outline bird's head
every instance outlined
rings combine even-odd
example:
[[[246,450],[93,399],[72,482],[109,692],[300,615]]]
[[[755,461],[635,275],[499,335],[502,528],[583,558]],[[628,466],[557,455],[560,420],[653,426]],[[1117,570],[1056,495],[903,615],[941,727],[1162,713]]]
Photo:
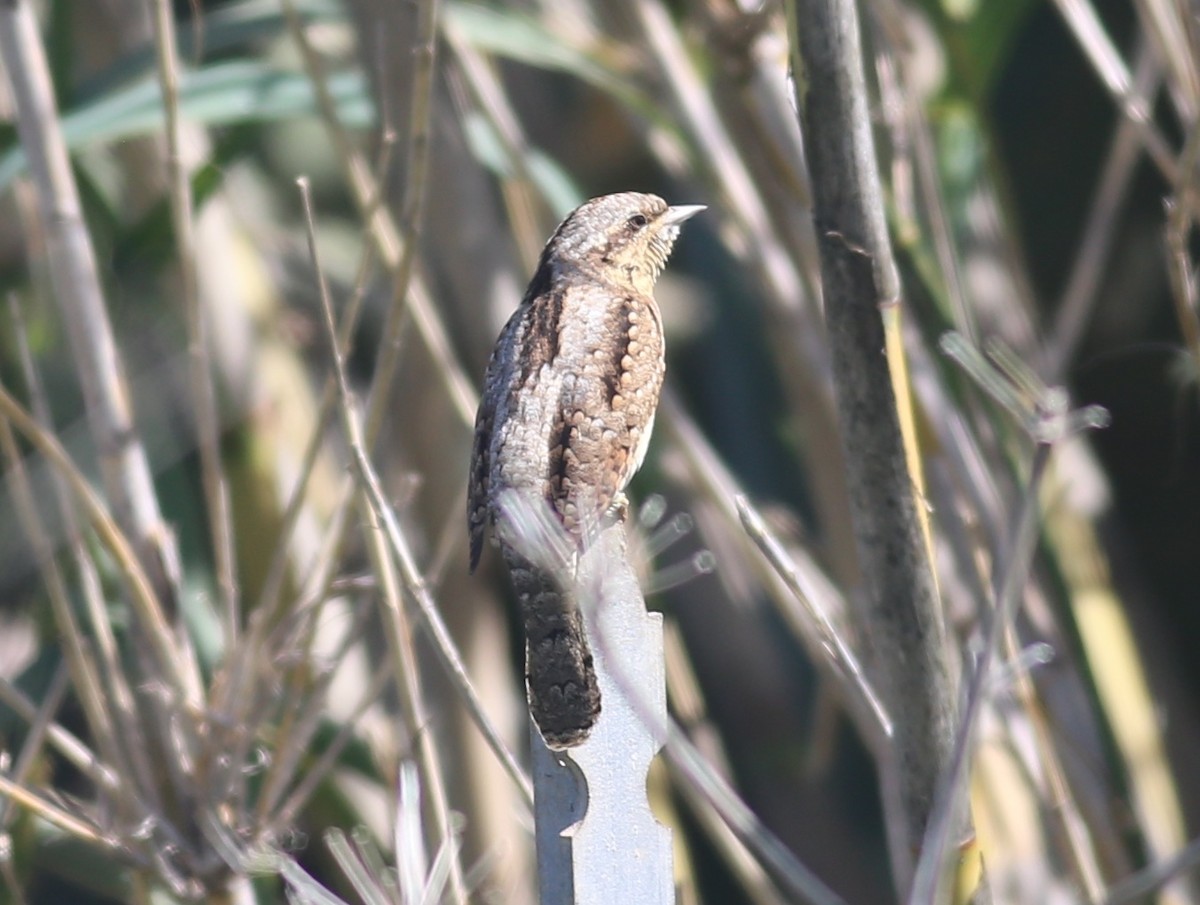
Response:
[[[549,241],[543,253],[542,263],[558,269],[576,268],[649,296],[669,256],[683,221],[705,209],[703,205],[670,206],[657,195],[628,192],[602,196],[584,203],[566,218]]]

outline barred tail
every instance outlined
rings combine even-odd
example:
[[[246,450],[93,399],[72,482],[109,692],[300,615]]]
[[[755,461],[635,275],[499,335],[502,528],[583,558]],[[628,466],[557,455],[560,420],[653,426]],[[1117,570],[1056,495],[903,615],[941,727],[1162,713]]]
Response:
[[[549,748],[560,749],[576,746],[587,738],[601,710],[600,693],[580,610],[570,595],[562,591],[551,577],[511,550],[505,549],[505,556],[521,607],[526,639],[526,669],[530,711]]]

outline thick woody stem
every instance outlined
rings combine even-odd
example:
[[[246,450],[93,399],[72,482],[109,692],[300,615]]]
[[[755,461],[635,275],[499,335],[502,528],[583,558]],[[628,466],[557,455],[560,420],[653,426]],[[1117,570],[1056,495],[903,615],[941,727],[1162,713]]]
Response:
[[[900,287],[887,230],[868,108],[857,12],[853,0],[794,0],[789,9],[795,82],[813,188],[827,328],[850,494],[850,502],[866,600],[865,614],[874,651],[879,687],[887,690],[894,728],[892,764],[883,768],[894,871],[898,887],[907,890],[939,782],[952,755],[957,697],[947,655],[942,615],[917,512],[886,355],[881,307],[899,304]]]

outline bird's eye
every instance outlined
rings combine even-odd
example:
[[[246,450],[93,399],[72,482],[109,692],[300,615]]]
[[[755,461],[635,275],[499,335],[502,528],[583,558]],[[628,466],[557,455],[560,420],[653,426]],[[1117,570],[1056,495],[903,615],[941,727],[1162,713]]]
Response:
[[[648,222],[647,218],[645,215],[638,213],[630,217],[627,222],[631,226],[638,229],[646,226]]]

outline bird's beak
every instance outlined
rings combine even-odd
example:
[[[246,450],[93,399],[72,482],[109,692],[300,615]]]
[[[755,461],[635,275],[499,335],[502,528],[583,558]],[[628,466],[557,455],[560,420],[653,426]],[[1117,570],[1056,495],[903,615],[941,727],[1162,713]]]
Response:
[[[678,206],[670,206],[663,215],[660,223],[665,226],[677,225],[706,209],[706,205],[682,205]]]

